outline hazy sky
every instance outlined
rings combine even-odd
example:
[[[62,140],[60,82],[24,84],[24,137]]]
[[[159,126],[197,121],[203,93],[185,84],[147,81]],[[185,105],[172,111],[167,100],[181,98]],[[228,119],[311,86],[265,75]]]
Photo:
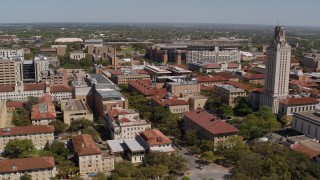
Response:
[[[320,26],[320,0],[112,0],[114,1],[106,0],[0,0],[0,23],[9,23],[50,22],[168,22],[191,23],[215,23],[238,24],[263,24],[274,25],[278,23],[282,25]]]

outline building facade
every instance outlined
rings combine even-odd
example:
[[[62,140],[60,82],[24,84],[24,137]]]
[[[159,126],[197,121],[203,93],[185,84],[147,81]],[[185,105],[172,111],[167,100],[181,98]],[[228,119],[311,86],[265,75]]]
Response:
[[[293,115],[292,128],[295,130],[315,139],[319,140],[320,138],[320,111],[318,110],[314,111],[302,112],[294,113]]]
[[[76,154],[76,161],[79,167],[80,175],[85,178],[88,178],[89,174],[94,173],[100,172],[108,174],[114,169],[114,157],[106,153],[103,153],[96,145],[91,136],[91,135],[86,134],[82,134],[82,135],[73,136],[72,139],[72,143],[74,150]]]
[[[215,85],[216,93],[220,97],[223,102],[233,107],[236,105],[236,98],[241,97],[246,97],[247,94],[246,94],[245,90],[238,88],[235,87],[231,85],[225,84],[217,84],[219,85]]]
[[[133,138],[137,135],[137,133],[144,131],[148,129],[151,129],[151,124],[148,120],[140,119],[138,111],[131,109],[125,109],[118,107],[116,107],[109,111],[104,118],[105,119],[104,124],[104,126],[108,133],[111,137],[111,139],[118,140],[120,139]]]
[[[88,105],[84,101],[77,99],[71,99],[69,100],[62,100],[60,101],[61,105],[61,110],[63,113],[63,122],[66,124],[70,125],[72,121],[76,120],[77,119],[83,118],[93,122],[93,114],[90,109]]]
[[[0,160],[0,179],[6,180],[10,179],[14,180],[18,180],[25,174],[31,175],[31,179],[38,180],[49,180],[55,177],[57,173],[55,162],[53,157],[32,157],[30,158],[24,158],[10,159]]]
[[[24,126],[18,127],[4,128],[0,129],[0,152],[2,152],[9,141],[15,139],[31,139],[36,149],[43,149],[47,143],[53,141],[54,139],[54,127],[52,126],[42,125],[39,125],[35,126]]]
[[[300,112],[313,111],[318,108],[320,102],[313,98],[305,97],[307,98],[289,98],[281,100],[280,99],[279,105],[279,109],[278,116],[291,115],[292,115],[295,113]]]
[[[285,31],[284,27],[278,26],[275,27],[274,38],[273,44],[270,45],[267,51],[266,70],[265,77],[264,92],[262,95],[261,106],[265,105],[271,107],[274,113],[278,113],[279,105],[279,101],[288,97],[289,91],[288,92],[290,70],[291,54],[291,47],[285,39]]]

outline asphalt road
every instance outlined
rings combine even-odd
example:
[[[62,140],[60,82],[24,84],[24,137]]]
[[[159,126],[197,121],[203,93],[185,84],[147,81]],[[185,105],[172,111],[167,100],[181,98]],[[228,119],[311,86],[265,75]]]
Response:
[[[203,169],[201,169],[197,168],[201,162],[197,157],[189,155],[187,150],[183,148],[181,149],[183,150],[178,150],[178,154],[183,157],[187,159],[188,159],[188,166],[190,170],[189,177],[193,180],[201,180],[205,179],[207,180],[211,179],[216,180],[225,180],[230,179],[229,169],[223,167],[219,165],[212,163],[208,165],[202,165]]]

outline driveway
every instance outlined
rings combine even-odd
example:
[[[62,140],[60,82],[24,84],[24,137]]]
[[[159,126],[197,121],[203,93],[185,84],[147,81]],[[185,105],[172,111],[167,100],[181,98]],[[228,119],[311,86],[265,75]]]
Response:
[[[203,169],[201,169],[197,168],[201,162],[197,157],[190,155],[186,149],[182,148],[180,151],[178,148],[178,155],[179,155],[187,159],[188,161],[188,165],[190,172],[189,177],[193,180],[201,180],[205,179],[207,180],[211,179],[216,180],[225,180],[230,179],[230,176],[229,169],[225,168],[225,167],[212,163],[208,165],[202,165]]]

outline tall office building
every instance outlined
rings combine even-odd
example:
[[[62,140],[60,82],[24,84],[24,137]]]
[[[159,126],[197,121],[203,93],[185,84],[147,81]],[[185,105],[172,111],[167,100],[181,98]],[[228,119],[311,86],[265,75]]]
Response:
[[[5,59],[0,59],[0,85],[16,85],[14,86],[21,85],[22,83],[23,78],[22,71],[22,60],[20,59],[13,60]]]
[[[281,26],[275,26],[274,39],[272,43],[267,50],[266,73],[265,78],[264,93],[262,94],[261,101],[261,105],[265,105],[271,107],[272,107],[274,113],[278,113],[279,104],[279,100],[287,98],[288,94],[289,94],[288,90],[290,70],[291,52],[291,47],[285,39],[285,28]]]

